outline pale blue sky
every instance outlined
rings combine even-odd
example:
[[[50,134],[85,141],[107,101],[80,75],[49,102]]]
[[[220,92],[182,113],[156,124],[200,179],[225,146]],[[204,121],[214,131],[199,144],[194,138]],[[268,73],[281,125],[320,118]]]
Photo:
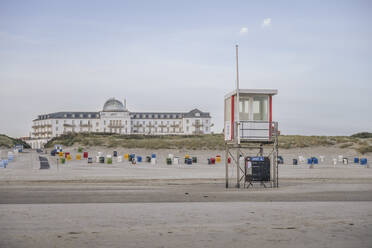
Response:
[[[15,136],[29,135],[33,119],[39,114],[61,111],[97,111],[101,109],[105,100],[112,96],[120,99],[127,98],[129,111],[188,111],[195,107],[211,113],[216,132],[221,132],[223,125],[223,96],[235,87],[235,43],[240,45],[240,76],[242,88],[277,88],[280,94],[274,98],[274,119],[278,121],[283,134],[346,135],[361,131],[372,131],[372,71],[372,34],[371,1],[131,1],[0,1],[0,113],[2,117],[0,132]]]

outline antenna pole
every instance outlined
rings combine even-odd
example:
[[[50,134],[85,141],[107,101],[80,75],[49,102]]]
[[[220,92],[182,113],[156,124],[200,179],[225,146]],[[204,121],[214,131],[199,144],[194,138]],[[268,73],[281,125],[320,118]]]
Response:
[[[237,161],[236,159],[237,167],[237,183],[236,187],[239,188],[240,188],[240,122],[239,115],[240,111],[239,88],[239,77],[238,50],[238,45],[236,45],[236,71],[237,75],[236,84],[236,90],[237,94],[236,101],[236,106],[237,112],[236,116],[237,128],[236,127],[237,133],[237,141],[238,145],[237,152]]]
[[[239,101],[240,103],[239,94],[239,68],[238,51],[238,45],[236,45],[236,72],[237,76],[236,81],[236,89],[237,95],[236,99],[237,113],[236,117],[237,127],[237,136],[238,144],[240,144],[240,121],[239,117],[240,107]]]

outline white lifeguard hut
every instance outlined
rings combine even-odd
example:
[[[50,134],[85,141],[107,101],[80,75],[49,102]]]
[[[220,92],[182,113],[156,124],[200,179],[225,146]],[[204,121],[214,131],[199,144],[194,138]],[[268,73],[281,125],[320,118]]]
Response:
[[[274,129],[272,118],[272,97],[278,93],[278,91],[274,89],[239,89],[239,104],[237,104],[237,92],[236,90],[225,95],[225,101],[224,106],[225,110],[224,121],[224,137],[226,142],[229,143],[238,144],[246,142],[267,142],[269,143],[273,141],[273,127]]]
[[[238,51],[238,46],[236,46],[237,78],[235,90],[225,95],[224,100],[224,135],[226,151],[225,155],[226,177],[226,188],[229,188],[229,169],[236,163],[236,176],[237,180],[236,187],[239,188],[242,181],[246,184],[247,180],[247,165],[249,158],[253,158],[257,161],[266,161],[267,169],[270,165],[270,173],[266,170],[266,176],[265,182],[270,181],[272,187],[278,187],[278,123],[272,120],[273,106],[273,96],[278,95],[278,90],[274,89],[239,89]],[[259,151],[253,154],[251,150],[258,147]],[[264,155],[264,148],[270,152]],[[228,158],[231,157],[231,163],[229,166]],[[252,180],[248,180],[249,185],[252,185]],[[265,186],[264,181],[260,182]],[[239,175],[243,172],[243,176]],[[234,154],[233,150],[237,152]]]

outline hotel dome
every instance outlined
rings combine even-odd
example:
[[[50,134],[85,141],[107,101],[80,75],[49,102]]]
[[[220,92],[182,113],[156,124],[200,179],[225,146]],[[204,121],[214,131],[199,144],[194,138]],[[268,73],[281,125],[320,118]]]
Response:
[[[106,112],[116,112],[125,111],[125,110],[124,106],[122,102],[114,98],[109,98],[105,103],[103,107],[103,111]]]

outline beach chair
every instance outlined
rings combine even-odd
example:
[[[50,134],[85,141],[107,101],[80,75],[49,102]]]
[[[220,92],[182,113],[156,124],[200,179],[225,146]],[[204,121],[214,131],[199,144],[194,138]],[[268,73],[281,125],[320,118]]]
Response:
[[[324,163],[325,159],[325,156],[319,156],[320,158],[320,162],[323,163]]]
[[[303,156],[299,156],[298,162],[299,161],[300,163],[304,163],[305,162],[305,158]]]
[[[40,165],[40,169],[49,169],[50,167],[48,160],[46,157],[39,156]]]

